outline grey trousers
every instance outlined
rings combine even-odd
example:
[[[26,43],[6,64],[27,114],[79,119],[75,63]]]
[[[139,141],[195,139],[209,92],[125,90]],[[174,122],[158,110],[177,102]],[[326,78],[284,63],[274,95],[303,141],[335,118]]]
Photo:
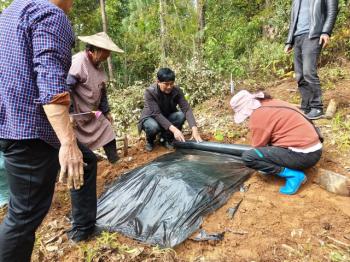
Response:
[[[298,85],[299,90],[301,95],[301,108],[304,112],[308,112],[312,108],[323,109],[322,94],[319,77],[317,73],[317,65],[321,50],[321,46],[319,43],[319,38],[315,38],[309,39],[307,34],[303,34],[295,37],[294,42],[294,68]]]

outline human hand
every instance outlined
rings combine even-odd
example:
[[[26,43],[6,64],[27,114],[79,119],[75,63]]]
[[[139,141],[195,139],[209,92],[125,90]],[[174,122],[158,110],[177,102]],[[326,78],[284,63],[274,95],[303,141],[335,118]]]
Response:
[[[171,125],[169,129],[173,134],[175,139],[178,141],[183,142],[185,142],[185,138],[183,134],[179,129],[172,125]]]
[[[294,47],[290,44],[286,44],[284,50],[284,51],[286,54],[290,54],[292,52],[293,48]]]
[[[84,183],[83,157],[81,151],[79,150],[73,128],[72,127],[67,105],[55,104],[48,104],[43,106],[45,113],[61,144],[59,152],[59,160],[61,168],[59,177],[61,182],[67,181],[68,187],[70,189],[79,189]]]
[[[198,142],[203,142],[203,141],[198,131],[198,129],[195,125],[193,128],[192,126],[192,135],[191,140],[195,139],[197,143]]]
[[[84,184],[83,156],[77,145],[75,141],[74,142],[61,145],[59,152],[59,160],[61,168],[59,178],[59,182],[66,183],[68,188],[77,190],[81,188]]]
[[[322,48],[325,48],[328,44],[330,40],[330,38],[328,34],[323,34],[320,36],[319,45],[322,45]]]

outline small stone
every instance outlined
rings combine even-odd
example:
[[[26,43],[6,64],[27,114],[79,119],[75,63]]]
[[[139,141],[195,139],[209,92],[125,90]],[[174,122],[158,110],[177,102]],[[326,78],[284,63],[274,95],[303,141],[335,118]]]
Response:
[[[332,225],[330,223],[326,222],[325,223],[324,222],[322,226],[325,230],[329,231],[332,227]]]
[[[58,246],[47,246],[46,249],[48,252],[53,252],[58,251]]]

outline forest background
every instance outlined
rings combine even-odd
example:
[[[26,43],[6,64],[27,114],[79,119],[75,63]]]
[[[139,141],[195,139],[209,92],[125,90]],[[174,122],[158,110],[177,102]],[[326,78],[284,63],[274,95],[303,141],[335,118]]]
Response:
[[[187,99],[194,106],[216,95],[227,95],[230,89],[229,82],[231,76],[236,84],[244,81],[245,85],[253,85],[258,86],[262,83],[293,76],[293,56],[284,54],[283,50],[289,23],[291,0],[131,0],[75,0],[73,10],[70,16],[76,35],[90,35],[103,30],[103,21],[101,17],[101,6],[104,7],[107,19],[107,31],[110,36],[126,53],[112,55],[113,75],[109,87],[110,102],[118,130],[125,133],[137,120],[143,105],[143,93],[145,88],[154,81],[156,70],[162,66],[168,66],[174,69],[177,74],[177,83],[184,89]],[[341,77],[342,71],[340,60],[350,60],[350,0],[339,0],[339,13],[330,46],[323,51],[320,66],[326,68],[324,77]],[[11,0],[0,0],[0,11],[12,2]],[[74,52],[84,49],[84,44],[77,41]]]

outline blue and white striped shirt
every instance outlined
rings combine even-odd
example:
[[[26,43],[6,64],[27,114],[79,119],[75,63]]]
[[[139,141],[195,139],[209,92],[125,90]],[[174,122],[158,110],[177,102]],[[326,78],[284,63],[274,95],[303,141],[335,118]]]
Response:
[[[56,146],[60,144],[44,112],[43,105],[50,103],[55,96],[68,91],[66,79],[71,63],[71,51],[74,41],[74,34],[70,22],[63,11],[47,0],[14,0],[10,6],[0,15],[0,138],[17,140],[30,139],[41,139],[50,144]]]

